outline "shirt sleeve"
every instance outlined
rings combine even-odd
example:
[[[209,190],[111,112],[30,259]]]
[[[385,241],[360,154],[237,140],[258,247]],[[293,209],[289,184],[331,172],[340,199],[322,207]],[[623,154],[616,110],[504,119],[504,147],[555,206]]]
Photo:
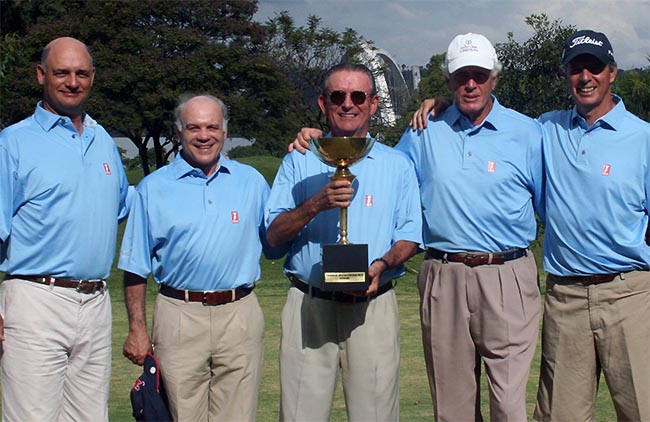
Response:
[[[393,238],[393,243],[401,240],[410,241],[422,245],[422,211],[416,173],[410,160],[405,157],[403,159],[402,183],[401,198],[397,212],[398,213]]]
[[[114,152],[116,156],[118,170],[118,176],[120,179],[120,203],[119,208],[118,221],[123,221],[129,213],[130,208],[135,192],[135,188],[129,184],[119,152],[119,151],[115,145]]]
[[[533,196],[533,205],[539,217],[543,224],[546,224],[545,201],[545,189],[544,158],[543,146],[546,135],[546,131],[538,121],[534,121],[539,130],[539,139],[535,139],[535,141],[530,149],[530,155],[529,160],[531,172],[531,188]]]
[[[17,173],[17,162],[11,155],[4,144],[6,140],[0,134],[0,245],[7,241],[11,231],[11,226],[12,216],[15,210],[17,183],[16,175]],[[0,262],[4,260],[4,255],[0,255]]]
[[[149,225],[149,218],[147,210],[146,190],[142,184],[135,191],[133,195],[133,199],[122,242],[118,264],[119,269],[147,278],[151,272],[152,266],[151,260],[154,246]]]

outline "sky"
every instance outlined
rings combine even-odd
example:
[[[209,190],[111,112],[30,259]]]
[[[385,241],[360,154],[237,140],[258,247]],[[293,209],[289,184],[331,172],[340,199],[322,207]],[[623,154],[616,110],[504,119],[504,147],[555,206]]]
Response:
[[[512,31],[515,41],[521,44],[530,38],[532,30],[525,22],[525,18],[533,14],[546,14],[551,22],[559,19],[564,26],[573,25],[580,29],[592,29],[606,34],[611,42],[619,68],[624,69],[650,66],[647,58],[650,54],[650,0],[418,0],[258,0],[258,11],[253,18],[262,24],[281,11],[288,11],[293,18],[296,26],[305,26],[308,15],[315,15],[321,18],[321,26],[340,32],[350,27],[366,39],[374,42],[374,46],[386,50],[399,65],[426,65],[432,55],[446,52],[447,47],[455,35],[470,32],[483,34],[494,44],[507,42],[507,33]]]

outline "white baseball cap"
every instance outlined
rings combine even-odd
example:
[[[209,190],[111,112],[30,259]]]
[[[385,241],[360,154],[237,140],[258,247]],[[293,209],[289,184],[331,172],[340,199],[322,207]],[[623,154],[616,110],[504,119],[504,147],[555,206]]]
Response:
[[[471,66],[477,66],[489,70],[493,69],[498,60],[495,50],[489,40],[484,36],[479,34],[467,33],[468,34],[459,35],[454,38],[450,44],[446,56],[446,63],[450,75],[462,67]]]

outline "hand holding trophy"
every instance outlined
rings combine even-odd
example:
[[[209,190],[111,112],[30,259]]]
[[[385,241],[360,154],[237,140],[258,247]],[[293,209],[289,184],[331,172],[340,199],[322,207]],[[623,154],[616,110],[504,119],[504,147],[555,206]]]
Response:
[[[349,243],[347,225],[347,208],[340,208],[340,236],[337,244],[323,245],[323,269],[324,275],[323,290],[366,290],[368,285],[367,269],[368,265],[368,245],[364,244],[355,245]],[[342,179],[352,182],[356,176],[349,170],[350,166],[367,156],[375,142],[374,138],[354,137],[323,137],[310,140],[310,150],[325,164],[336,167],[336,171],[329,177],[333,180]]]

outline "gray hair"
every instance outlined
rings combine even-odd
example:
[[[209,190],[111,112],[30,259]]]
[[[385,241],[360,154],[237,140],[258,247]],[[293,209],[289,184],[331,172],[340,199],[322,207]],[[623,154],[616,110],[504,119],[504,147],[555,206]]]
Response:
[[[501,72],[503,68],[503,65],[499,62],[497,57],[494,63],[493,67],[491,71],[491,76],[493,77],[497,77]],[[446,80],[449,80],[451,75],[449,72],[448,65],[445,60],[441,65],[441,69]]]
[[[221,110],[223,119],[222,124],[222,129],[226,132],[229,118],[227,106],[225,104],[222,100],[210,94],[197,94],[188,93],[182,94],[179,98],[179,102],[174,110],[173,114],[174,120],[174,124],[176,128],[179,132],[183,130],[183,123],[180,117],[188,101],[194,98],[201,97],[207,98],[217,104]]]

